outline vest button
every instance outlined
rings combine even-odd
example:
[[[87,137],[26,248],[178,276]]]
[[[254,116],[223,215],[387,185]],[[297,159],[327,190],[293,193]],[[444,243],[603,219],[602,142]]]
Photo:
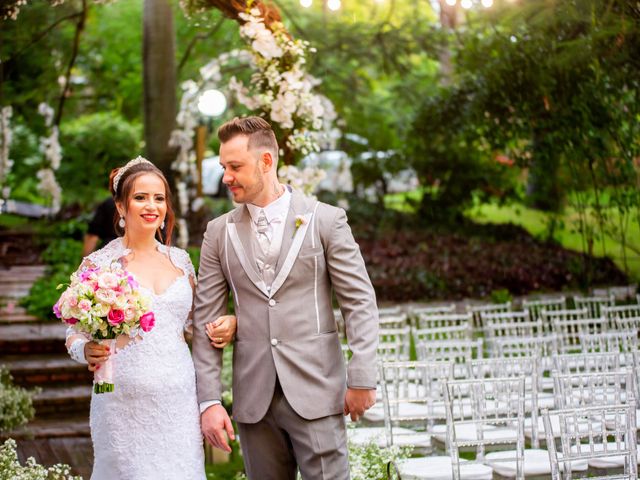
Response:
[[[275,347],[276,345],[277,347],[278,341],[278,340],[274,338],[272,339],[271,340],[271,345]]]
[[[268,303],[270,307],[271,306],[272,307],[276,305],[276,301],[274,299],[270,299]]]

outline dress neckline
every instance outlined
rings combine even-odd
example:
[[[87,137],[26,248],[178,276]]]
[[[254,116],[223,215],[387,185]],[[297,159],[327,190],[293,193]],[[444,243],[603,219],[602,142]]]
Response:
[[[176,276],[161,293],[157,293],[154,289],[146,286],[136,280],[140,288],[141,288],[149,292],[155,297],[161,297],[167,293],[180,279],[188,276],[188,274],[185,270],[174,265],[181,273]],[[167,256],[173,265],[173,263],[169,255],[169,248],[165,245],[161,243],[156,239],[155,242],[157,251]],[[131,249],[124,246],[124,242],[122,237],[119,237],[120,244],[123,250],[122,251],[121,258],[126,256],[133,252]],[[128,273],[132,275],[135,277],[131,272]]]

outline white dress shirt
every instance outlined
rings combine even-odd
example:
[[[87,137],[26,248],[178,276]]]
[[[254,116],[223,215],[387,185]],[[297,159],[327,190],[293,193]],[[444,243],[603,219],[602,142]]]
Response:
[[[279,254],[282,244],[282,240],[284,235],[285,223],[289,210],[291,201],[291,191],[284,185],[284,193],[275,200],[264,207],[259,207],[252,204],[246,204],[251,218],[251,228],[256,238],[259,234],[257,228],[257,221],[261,211],[264,210],[268,225],[266,234],[270,241],[269,252],[275,254]],[[200,412],[202,413],[211,406],[221,404],[219,400],[200,402]]]
[[[270,242],[269,252],[279,254],[285,229],[285,221],[289,211],[291,199],[291,191],[283,185],[284,193],[275,200],[264,207],[259,207],[252,204],[246,204],[252,220],[251,225],[252,230],[256,236],[258,236],[257,223],[261,211],[263,210],[267,219],[268,225],[266,234]]]

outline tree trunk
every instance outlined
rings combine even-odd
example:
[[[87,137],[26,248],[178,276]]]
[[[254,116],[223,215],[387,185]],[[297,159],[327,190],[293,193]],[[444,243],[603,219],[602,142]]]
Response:
[[[143,73],[144,95],[144,111],[146,151],[148,159],[161,169],[170,180],[172,176],[171,165],[175,156],[175,150],[168,146],[171,132],[174,128],[177,109],[176,88],[175,45],[173,25],[173,12],[169,0],[144,0],[143,36]]]

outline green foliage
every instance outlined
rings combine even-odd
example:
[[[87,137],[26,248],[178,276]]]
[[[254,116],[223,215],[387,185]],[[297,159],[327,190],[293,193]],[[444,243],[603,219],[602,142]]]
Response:
[[[27,296],[22,299],[20,303],[26,308],[29,313],[39,318],[55,320],[52,309],[62,292],[56,289],[58,285],[68,283],[70,275],[75,271],[81,259],[82,245],[80,241],[69,238],[57,238],[52,241],[42,254],[42,258],[48,265],[45,275],[34,283]]]
[[[28,458],[25,466],[21,466],[18,458],[16,441],[10,438],[3,443],[0,447],[0,471],[3,479],[38,480],[82,480],[82,477],[72,475],[69,465],[59,464],[47,467],[38,464],[32,456]]]
[[[504,199],[514,194],[516,190],[516,171],[510,165],[499,163],[475,123],[475,116],[469,109],[468,103],[471,95],[465,87],[453,87],[449,89],[442,89],[439,94],[427,99],[422,105],[413,124],[412,131],[406,145],[412,165],[418,173],[421,184],[426,186],[419,212],[423,220],[446,222],[459,220],[464,209],[471,205],[474,199],[494,197]]]
[[[513,298],[511,294],[508,289],[498,289],[492,291],[490,295],[491,302],[496,304],[500,304],[510,302]]]
[[[374,441],[362,446],[349,443],[349,458],[351,478],[354,480],[382,480],[387,479],[387,466],[389,462],[397,463],[403,459],[408,458],[414,446],[405,446],[401,447],[396,445],[385,448],[379,447]],[[397,478],[393,474],[391,478]]]
[[[103,198],[96,196],[96,191],[106,190],[108,183],[108,175],[111,170],[121,165],[141,153],[141,131],[139,126],[131,124],[112,111],[81,116],[62,125],[60,141],[63,149],[63,160],[57,174],[66,202],[75,201],[85,205],[90,205]]]
[[[32,398],[33,394],[25,389],[14,385],[12,377],[9,372],[4,366],[0,365],[0,432],[5,432],[10,431],[27,423],[34,417],[35,413],[32,402]],[[0,471],[5,471],[0,468]],[[2,462],[0,460],[0,467]]]

